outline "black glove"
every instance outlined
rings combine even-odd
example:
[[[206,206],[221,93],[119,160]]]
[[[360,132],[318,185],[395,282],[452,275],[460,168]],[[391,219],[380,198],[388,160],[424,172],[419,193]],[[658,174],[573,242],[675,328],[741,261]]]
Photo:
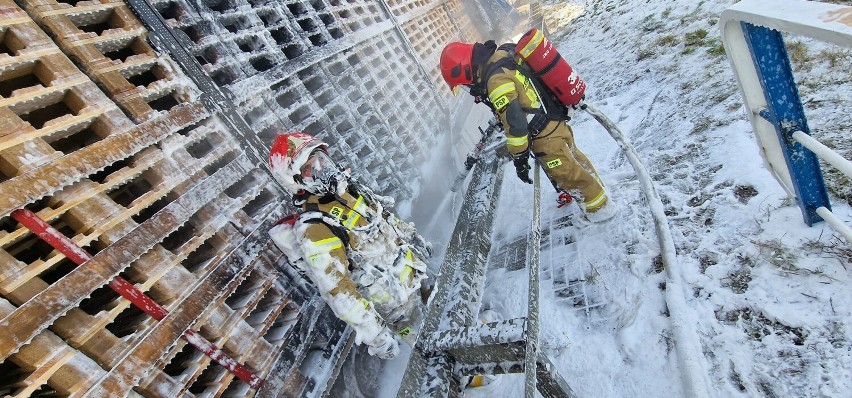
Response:
[[[466,170],[470,170],[478,160],[478,159],[472,156],[468,156],[464,164],[466,169]]]
[[[529,156],[529,151],[526,151],[518,155],[513,158],[513,162],[516,169],[517,174],[520,180],[526,183],[531,184],[533,183],[529,175],[530,167],[528,162]]]

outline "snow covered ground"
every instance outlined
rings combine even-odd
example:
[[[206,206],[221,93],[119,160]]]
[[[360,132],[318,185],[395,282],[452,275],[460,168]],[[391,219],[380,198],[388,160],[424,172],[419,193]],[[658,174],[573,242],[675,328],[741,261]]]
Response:
[[[587,99],[613,119],[634,144],[662,198],[674,238],[690,322],[700,339],[702,366],[713,397],[845,397],[852,389],[852,294],[850,272],[852,247],[824,223],[807,228],[799,210],[764,166],[729,63],[720,44],[718,18],[731,1],[592,0],[545,3],[553,41],[588,84]],[[602,225],[574,225],[571,208],[556,208],[554,193],[543,183],[542,314],[541,346],[580,397],[640,397],[685,396],[665,298],[666,278],[650,211],[629,162],[603,128],[585,113],[572,122],[579,147],[592,159],[622,210],[616,220]],[[813,134],[850,157],[849,131],[852,124],[852,56],[848,51],[803,38],[786,38]],[[491,252],[505,258],[506,248],[526,238],[531,210],[518,205],[532,203],[532,188],[516,179],[508,163]],[[483,307],[490,317],[507,319],[526,315],[526,270],[492,259]],[[824,165],[835,214],[848,223],[852,219],[850,181]],[[514,397],[523,395],[523,375],[498,377],[488,386],[466,391],[465,397]],[[386,376],[402,373],[404,358],[388,365]],[[566,297],[581,291],[585,300]]]

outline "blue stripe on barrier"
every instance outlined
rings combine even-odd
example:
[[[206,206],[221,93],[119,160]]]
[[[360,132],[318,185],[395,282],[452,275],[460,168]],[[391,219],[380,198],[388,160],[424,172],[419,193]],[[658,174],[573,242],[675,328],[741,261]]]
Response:
[[[815,211],[820,207],[831,208],[817,156],[792,138],[792,133],[798,130],[810,135],[804,111],[781,34],[777,31],[743,22],[742,26],[768,106],[766,110],[761,110],[760,115],[774,125],[789,169],[798,204],[803,214],[804,220],[809,226],[823,220]]]

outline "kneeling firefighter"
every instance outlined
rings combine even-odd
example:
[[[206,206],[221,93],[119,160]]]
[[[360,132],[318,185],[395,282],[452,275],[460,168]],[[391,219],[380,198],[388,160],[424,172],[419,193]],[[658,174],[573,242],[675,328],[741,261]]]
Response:
[[[307,133],[280,134],[274,141],[269,158],[272,174],[293,196],[294,204],[302,210],[279,221],[270,231],[272,239],[293,265],[315,285],[321,296],[338,318],[346,322],[356,332],[355,343],[368,345],[369,354],[385,359],[394,358],[399,352],[398,338],[410,343],[416,334],[417,323],[422,315],[421,287],[426,287],[427,269],[424,259],[431,255],[431,247],[416,231],[412,224],[402,221],[385,209],[393,205],[393,199],[374,194],[369,188],[354,183],[349,170],[339,167],[327,154],[328,145]]]

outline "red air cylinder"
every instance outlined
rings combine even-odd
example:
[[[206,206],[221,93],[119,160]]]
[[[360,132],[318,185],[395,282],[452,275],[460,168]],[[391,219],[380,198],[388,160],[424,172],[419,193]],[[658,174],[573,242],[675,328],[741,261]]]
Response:
[[[572,106],[578,104],[584,95],[585,83],[572,69],[570,65],[560,55],[549,40],[537,28],[532,28],[522,36],[515,48],[515,54],[526,62],[540,79],[555,95],[565,106]]]

